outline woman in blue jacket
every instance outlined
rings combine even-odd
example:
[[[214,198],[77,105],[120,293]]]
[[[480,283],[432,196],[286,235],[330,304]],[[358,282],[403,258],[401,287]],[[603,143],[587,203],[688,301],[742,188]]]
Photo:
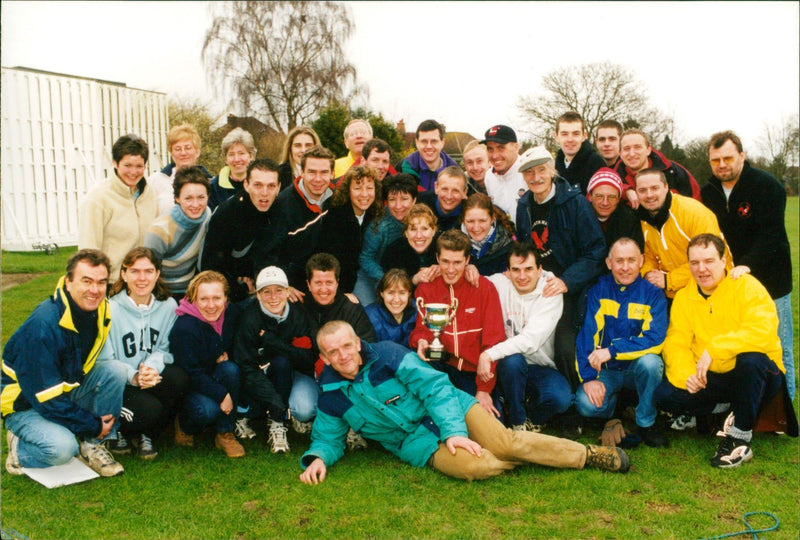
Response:
[[[177,305],[161,276],[161,262],[149,248],[137,247],[128,252],[122,260],[119,278],[111,288],[109,302],[112,321],[108,338],[99,356],[99,361],[118,360],[127,366],[127,383],[123,395],[123,413],[120,417],[121,424],[117,439],[109,449],[116,454],[130,453],[131,447],[126,437],[137,443],[139,458],[152,461],[158,454],[153,442],[174,416],[185,394],[189,381],[186,372],[173,364],[173,357],[169,350],[169,336],[176,318],[175,309]]]
[[[232,359],[233,339],[239,312],[237,305],[228,303],[228,283],[223,275],[214,271],[203,271],[195,276],[188,286],[185,298],[181,300],[176,312],[178,316],[170,335],[170,349],[175,359],[175,363],[185,369],[191,381],[189,391],[175,423],[175,443],[181,446],[194,446],[193,435],[212,425],[216,431],[215,446],[223,450],[229,458],[244,457],[245,451],[234,435],[236,411],[240,389],[240,369]]]
[[[412,301],[412,280],[403,269],[394,268],[386,272],[379,282],[377,291],[379,300],[365,308],[367,314],[373,326],[378,341],[390,340],[408,348],[408,338],[415,325],[417,311]]]

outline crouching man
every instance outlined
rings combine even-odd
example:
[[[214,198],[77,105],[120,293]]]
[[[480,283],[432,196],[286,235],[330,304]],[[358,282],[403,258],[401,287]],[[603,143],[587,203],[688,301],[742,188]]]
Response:
[[[647,445],[655,447],[667,446],[668,441],[655,424],[656,412],[653,395],[662,379],[664,367],[660,355],[667,328],[667,301],[662,291],[640,276],[643,256],[638,244],[631,238],[624,237],[613,242],[606,263],[611,273],[603,276],[588,292],[586,316],[577,339],[576,352],[579,374],[583,382],[576,395],[576,407],[582,416],[607,419],[613,416],[617,401],[617,394],[623,388],[635,388],[639,398],[635,413],[638,434]]]
[[[429,465],[447,475],[468,480],[489,478],[525,462],[561,468],[583,468],[587,466],[621,472],[629,470],[629,458],[622,449],[588,445],[532,432],[508,430],[471,396],[453,387],[445,374],[424,363],[416,354],[393,342],[367,343],[359,340],[350,326],[342,321],[333,321],[320,328],[317,339],[322,357],[326,365],[320,378],[322,392],[318,404],[318,413],[312,432],[312,445],[300,460],[304,471],[299,478],[306,484],[317,484],[325,479],[328,468],[343,455],[346,433],[350,427],[379,442],[388,450],[405,462],[418,467]]]
[[[778,320],[775,305],[763,285],[747,273],[734,280],[726,271],[725,243],[716,235],[704,233],[691,238],[687,251],[690,270],[694,281],[676,294],[671,311],[670,322],[663,350],[667,379],[656,389],[656,402],[660,409],[679,414],[708,415],[717,403],[731,403],[732,413],[726,421],[719,447],[711,460],[711,466],[723,468],[736,467],[753,458],[750,442],[759,410],[781,391],[786,392],[781,344],[778,335]],[[790,406],[785,412],[791,416],[793,434],[798,433],[793,411]]]
[[[8,443],[6,469],[10,474],[22,475],[22,467],[41,468],[64,464],[76,455],[100,475],[108,477],[123,474],[124,470],[100,442],[106,439],[115,439],[125,385],[127,381],[127,368],[119,361],[95,362],[106,340],[110,326],[110,313],[106,294],[110,265],[108,257],[99,250],[83,249],[71,256],[66,266],[66,276],[60,279],[53,296],[40,304],[9,340],[3,352],[1,402]]]

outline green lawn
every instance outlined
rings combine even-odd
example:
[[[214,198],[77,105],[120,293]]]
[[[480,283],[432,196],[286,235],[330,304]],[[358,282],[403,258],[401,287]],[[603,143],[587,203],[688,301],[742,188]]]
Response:
[[[150,464],[133,457],[122,458],[127,473],[121,477],[49,490],[24,477],[12,477],[2,472],[2,536],[15,531],[29,538],[93,539],[98,538],[485,538],[702,538],[743,530],[741,515],[750,511],[768,511],[780,518],[781,527],[763,538],[798,538],[798,439],[758,433],[753,442],[754,460],[738,469],[719,471],[707,465],[717,440],[692,433],[673,434],[670,449],[637,448],[631,451],[632,469],[626,476],[593,471],[560,471],[528,466],[489,481],[466,483],[405,465],[373,445],[368,451],[347,455],[330,470],[327,481],[314,488],[300,484],[298,459],[309,443],[303,437],[291,434],[292,454],[273,456],[265,446],[264,426],[258,426],[260,439],[244,442],[249,455],[240,460],[228,460],[207,437],[194,449],[177,448],[169,444],[159,445],[160,457]],[[38,278],[2,294],[3,344],[39,300],[52,292],[57,273]],[[798,265],[798,199],[790,198],[786,220],[791,239],[796,285]],[[26,264],[15,255],[3,253],[3,271]],[[768,518],[755,517],[750,520],[756,528],[772,525]],[[792,300],[797,318],[797,287]]]

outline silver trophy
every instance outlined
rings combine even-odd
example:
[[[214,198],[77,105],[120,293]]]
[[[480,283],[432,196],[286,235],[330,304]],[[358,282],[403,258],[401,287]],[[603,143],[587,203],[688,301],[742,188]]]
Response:
[[[437,361],[442,360],[444,353],[444,347],[442,343],[439,339],[439,335],[455,316],[458,305],[458,299],[453,297],[450,305],[442,303],[431,303],[425,304],[423,298],[418,297],[416,301],[418,313],[422,317],[425,324],[433,333],[433,340],[430,345],[427,355],[427,359],[431,361]]]

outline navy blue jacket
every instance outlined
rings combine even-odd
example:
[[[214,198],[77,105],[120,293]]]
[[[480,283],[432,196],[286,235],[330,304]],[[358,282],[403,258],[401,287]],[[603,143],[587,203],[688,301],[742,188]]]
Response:
[[[83,351],[81,338],[74,324],[63,277],[59,281],[53,296],[39,305],[17,331],[10,338],[3,351],[2,374],[2,416],[32,408],[45,418],[65,427],[80,437],[96,437],[101,431],[101,420],[71,400],[68,393],[82,384],[86,375],[93,367],[106,340],[111,324],[108,301],[104,299],[97,313],[98,333],[90,351]]]
[[[220,404],[228,393],[228,389],[211,376],[216,366],[216,360],[225,352],[229,353],[229,361],[233,361],[233,339],[240,312],[239,305],[229,303],[226,309],[221,336],[210,325],[189,314],[179,315],[170,334],[170,350],[173,355],[175,364],[184,369],[191,379],[190,392],[197,392],[210,398]]]
[[[414,329],[417,312],[414,306],[409,307],[404,311],[401,323],[397,323],[394,317],[385,307],[380,299],[378,301],[366,307],[365,310],[374,329],[377,341],[392,341],[408,348],[408,341],[410,333]]]
[[[508,255],[513,241],[512,234],[500,223],[496,221],[496,228],[494,234],[494,238],[490,239],[488,246],[485,246],[481,253],[477,253],[473,247],[469,262],[477,267],[480,275],[487,276],[502,272],[508,269]]]
[[[581,193],[569,185],[564,179],[558,177],[552,182],[556,188],[555,199],[552,204],[548,218],[548,228],[549,234],[548,245],[552,250],[552,255],[564,270],[559,277],[565,282],[569,294],[579,294],[592,280],[601,274],[603,261],[606,255],[606,246],[604,235],[591,205]],[[518,241],[530,241],[531,231],[531,207],[535,203],[532,192],[528,189],[518,201],[516,217],[516,236]]]

